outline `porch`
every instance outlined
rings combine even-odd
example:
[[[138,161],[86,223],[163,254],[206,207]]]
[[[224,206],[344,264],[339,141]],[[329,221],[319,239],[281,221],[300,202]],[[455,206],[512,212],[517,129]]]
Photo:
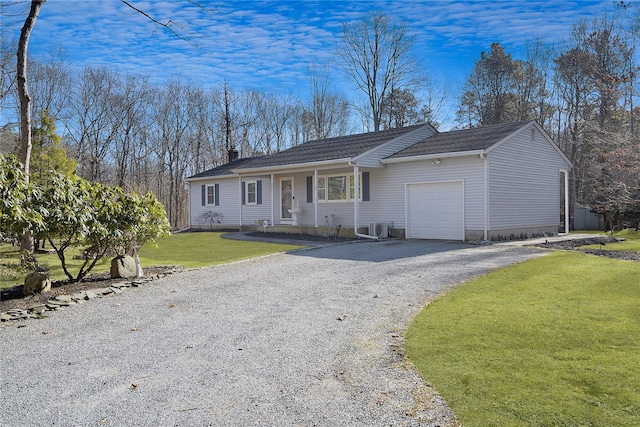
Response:
[[[271,225],[268,220],[260,221],[256,220],[253,225],[244,225],[240,227],[240,231],[254,232],[277,233],[300,234],[305,235],[326,237],[328,238],[337,236],[342,237],[355,238],[356,236],[353,226],[343,226],[340,224],[317,226],[300,224],[296,225],[282,224]],[[377,232],[377,237],[381,238],[392,237],[405,238],[404,229],[395,229],[388,226],[386,235]],[[369,224],[358,227],[358,233],[366,235],[374,235],[375,231],[369,229]],[[266,227],[263,227],[265,221],[270,224]]]

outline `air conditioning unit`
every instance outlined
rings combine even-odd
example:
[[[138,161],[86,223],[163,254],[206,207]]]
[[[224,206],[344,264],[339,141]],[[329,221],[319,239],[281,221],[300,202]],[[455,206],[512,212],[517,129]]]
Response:
[[[369,234],[370,236],[374,236],[380,238],[387,238],[388,236],[388,223],[378,222],[373,222],[369,223]]]

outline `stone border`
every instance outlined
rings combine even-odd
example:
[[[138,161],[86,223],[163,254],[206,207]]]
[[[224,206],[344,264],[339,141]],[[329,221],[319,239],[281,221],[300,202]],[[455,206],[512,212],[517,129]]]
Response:
[[[128,288],[134,288],[183,270],[172,269],[147,277],[136,278],[133,280],[114,283],[107,287],[81,291],[70,295],[59,295],[47,300],[45,304],[39,303],[25,309],[14,308],[0,314],[0,322],[7,322],[20,320],[45,318],[44,313],[46,312],[59,310],[74,305],[80,304],[93,299],[116,295],[121,293]]]

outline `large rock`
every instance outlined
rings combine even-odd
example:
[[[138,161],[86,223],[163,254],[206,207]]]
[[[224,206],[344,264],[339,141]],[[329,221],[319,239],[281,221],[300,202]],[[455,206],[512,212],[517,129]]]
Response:
[[[27,296],[32,294],[46,292],[51,290],[51,283],[50,279],[47,274],[40,272],[32,272],[25,277],[23,291],[23,295]]]
[[[138,269],[136,261],[134,258],[128,255],[121,255],[112,259],[111,263],[110,274],[111,278],[123,278],[127,279],[130,278],[137,277],[138,273]]]

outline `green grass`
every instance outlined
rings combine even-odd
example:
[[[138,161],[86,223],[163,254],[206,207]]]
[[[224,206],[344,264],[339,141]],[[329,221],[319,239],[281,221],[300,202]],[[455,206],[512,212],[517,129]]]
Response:
[[[220,232],[199,232],[174,234],[165,239],[158,239],[155,244],[151,243],[144,246],[139,253],[141,262],[143,268],[159,265],[179,265],[189,268],[203,267],[296,249],[304,247],[291,245],[223,239]],[[0,244],[0,288],[10,287],[23,283],[24,277],[28,272],[19,267],[19,249],[5,244]],[[39,262],[49,268],[51,280],[67,280],[56,254],[39,254],[37,258]],[[108,272],[110,267],[110,258],[103,258],[90,273]],[[72,274],[76,275],[81,264],[81,260],[71,260],[71,256],[67,255],[69,268]]]
[[[625,426],[640,425],[640,263],[614,260],[573,252],[556,252],[547,256],[503,269],[469,282],[427,306],[413,321],[406,335],[407,354],[423,376],[439,391],[465,426]]]
[[[12,287],[23,283],[25,276],[30,272],[20,267],[20,251],[18,247],[14,247],[6,244],[0,244],[0,288]],[[68,279],[63,270],[56,253],[50,254],[37,254],[36,256],[39,263],[45,266],[49,269],[49,276],[54,281]],[[74,260],[73,255],[78,253],[78,251],[72,251],[66,253],[67,267],[73,275],[77,274],[83,262],[82,260]],[[109,271],[110,264],[110,260],[105,258],[98,261],[92,272],[102,272]]]
[[[156,265],[180,265],[190,268],[196,268],[240,260],[254,258],[260,256],[302,248],[302,246],[225,239],[220,236],[225,233],[213,232],[198,232],[196,233],[184,233],[174,234],[165,239],[158,239],[155,244],[149,244],[143,247],[139,253],[142,267]]]

